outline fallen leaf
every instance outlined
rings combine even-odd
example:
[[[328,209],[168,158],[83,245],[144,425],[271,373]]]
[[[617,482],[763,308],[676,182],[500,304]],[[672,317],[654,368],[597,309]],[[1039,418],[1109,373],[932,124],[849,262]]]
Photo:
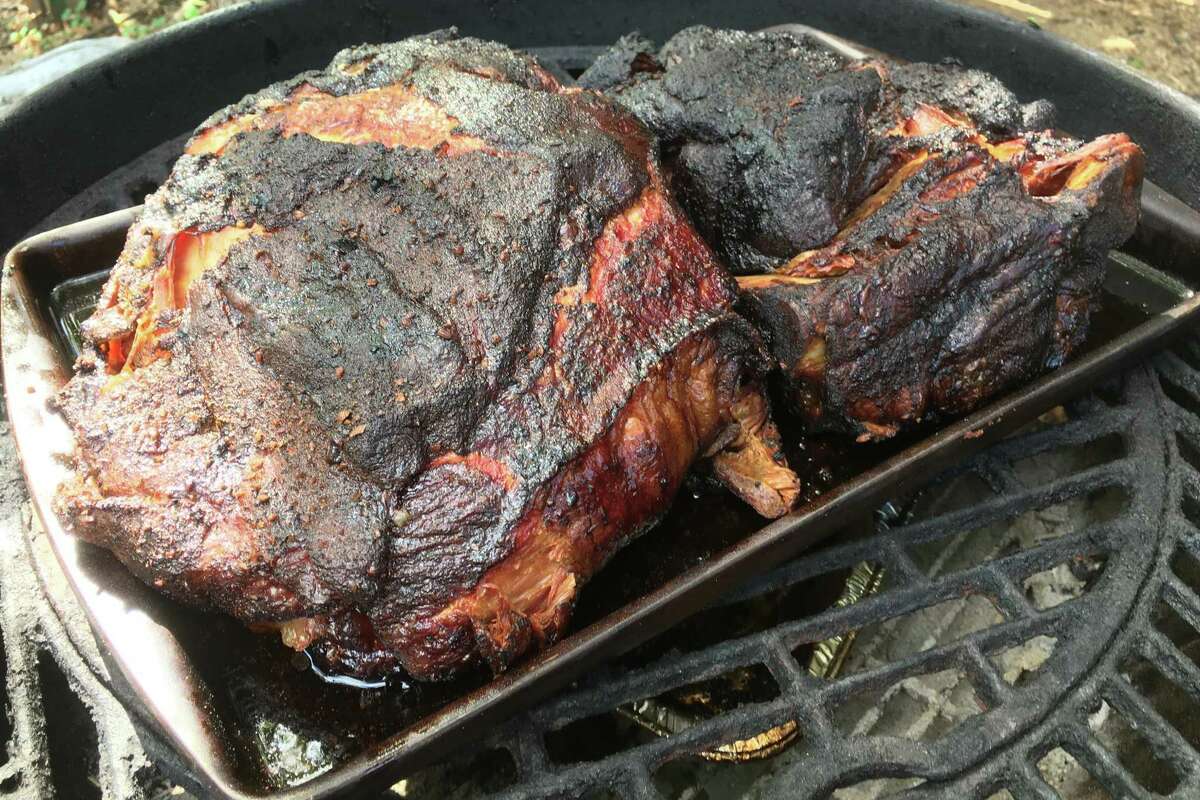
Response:
[[[1111,36],[1104,39],[1101,44],[1104,49],[1114,52],[1131,52],[1137,49],[1137,45],[1131,40],[1125,37],[1119,36]]]
[[[1027,16],[1038,17],[1045,20],[1050,20],[1054,18],[1054,14],[1050,11],[1019,0],[987,0],[995,5],[1009,9]]]

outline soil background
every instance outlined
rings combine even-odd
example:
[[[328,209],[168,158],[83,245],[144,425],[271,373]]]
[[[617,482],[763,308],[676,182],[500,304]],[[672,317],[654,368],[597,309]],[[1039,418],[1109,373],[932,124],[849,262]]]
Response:
[[[1031,3],[990,0],[963,0],[963,4],[970,5],[1019,19],[1106,55],[1174,88],[1200,99],[1200,0],[1035,0]]]
[[[1200,0],[960,0],[960,2],[1005,15],[1039,27],[1104,54],[1191,96],[1200,98]],[[217,8],[234,4],[234,0],[0,0],[0,51],[0,69],[74,39],[116,34],[137,38]]]

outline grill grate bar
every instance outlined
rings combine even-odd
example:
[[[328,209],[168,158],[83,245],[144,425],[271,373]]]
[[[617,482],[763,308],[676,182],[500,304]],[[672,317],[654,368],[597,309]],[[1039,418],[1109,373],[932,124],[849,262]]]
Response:
[[[1132,478],[1130,465],[1125,461],[1113,461],[1056,480],[1035,488],[1021,487],[1020,493],[988,498],[971,507],[953,511],[945,515],[898,528],[896,533],[902,533],[906,545],[923,544],[947,538],[968,531],[975,530],[996,522],[1009,522],[1024,513],[1039,510],[1102,490],[1128,486]]]
[[[879,561],[885,566],[889,587],[894,588],[903,588],[915,591],[924,591],[931,582],[928,576],[913,560],[904,547],[902,547],[895,537],[887,536],[877,541],[877,551],[871,555],[870,561]]]
[[[661,800],[661,796],[654,784],[648,769],[644,765],[639,764],[625,776],[625,785],[627,789],[627,795],[633,800]]]
[[[1171,409],[1171,414],[1175,425],[1178,432],[1186,436],[1190,443],[1194,446],[1200,445],[1200,417],[1193,416],[1178,406],[1172,404]]]
[[[1196,425],[1196,420],[1188,417],[1185,424],[1180,426],[1177,432],[1177,447],[1181,448],[1188,447],[1194,452],[1200,454],[1200,426]],[[1184,461],[1191,469],[1196,470],[1192,458],[1185,456]]]
[[[783,695],[808,696],[819,689],[820,682],[798,663],[781,636],[769,637],[765,647],[765,655],[762,661],[778,684]]]
[[[1200,529],[1190,520],[1186,518],[1179,518],[1174,526],[1180,547],[1193,557],[1196,561],[1200,562]],[[1187,496],[1184,501],[1196,501],[1195,497]],[[1191,594],[1199,596],[1195,590],[1191,590],[1191,587],[1187,587]]]
[[[1200,496],[1200,472],[1185,459],[1181,459],[1177,467],[1185,493],[1193,499]]]
[[[690,654],[681,658],[666,657],[647,669],[618,681],[568,693],[531,712],[531,719],[538,725],[555,728],[577,718],[579,708],[608,705],[608,711],[618,705],[656,696],[691,683],[717,677],[734,669],[753,666],[763,662],[765,655],[754,636],[743,639],[726,641],[715,647]]]
[[[971,673],[977,691],[982,695],[981,699],[990,707],[997,707],[1011,700],[1014,695],[1013,689],[998,672],[992,662],[987,658],[977,641],[967,641],[960,644],[964,659],[963,667]]]
[[[1148,798],[1152,795],[1141,786],[1110,750],[1104,747],[1085,726],[1067,728],[1072,733],[1068,739],[1064,734],[1063,748],[1099,783],[1114,797],[1125,798]]]
[[[1156,629],[1150,628],[1144,632],[1138,649],[1143,657],[1162,671],[1163,675],[1184,691],[1200,705],[1200,667],[1184,655],[1169,639]],[[1189,749],[1193,754],[1193,758],[1200,753],[1194,747]]]
[[[1200,631],[1200,598],[1176,576],[1169,574],[1164,577],[1164,582],[1162,595],[1163,599],[1183,620],[1195,630]]]
[[[952,600],[962,599],[974,594],[985,594],[992,598],[997,587],[1008,585],[1015,597],[1020,595],[1007,581],[1005,576],[988,564],[959,573],[931,586],[928,590],[902,589],[882,593],[849,606],[830,610],[821,616],[783,623],[776,630],[793,646],[825,639],[881,621],[898,617]],[[1070,545],[1078,538],[1087,539],[1086,532],[1080,536],[1053,542],[1037,549],[1007,557],[1010,562],[1005,572],[1023,576],[1062,562],[1080,551]],[[1062,614],[1061,607],[1050,612],[1031,611],[980,633],[986,643],[1003,643],[1010,637],[1002,631],[1011,630],[1011,635],[1035,635],[1042,628],[1051,629],[1055,619]]]
[[[1022,761],[1012,776],[1006,787],[1017,800],[1063,800],[1060,796],[1047,784],[1032,764]]]
[[[1102,693],[1106,701],[1116,710],[1121,713],[1146,741],[1155,756],[1168,762],[1180,778],[1189,774],[1196,768],[1196,754],[1175,728],[1160,715],[1149,703],[1125,678],[1117,676],[1109,679]]]
[[[1063,536],[1030,549],[1000,558],[978,569],[977,575],[986,576],[993,571],[1017,583],[1040,571],[1051,568],[1075,558],[1101,557],[1116,549],[1111,545],[1119,539],[1121,534],[1131,533],[1128,526],[1118,524],[1112,525],[1101,524],[1083,530],[1076,534]],[[974,576],[975,571],[967,571],[963,574]]]
[[[1191,395],[1200,394],[1200,378],[1194,369],[1173,352],[1166,350],[1159,356],[1158,367],[1166,379],[1177,384],[1181,388],[1186,390]]]
[[[968,666],[962,648],[973,645],[981,651],[991,652],[1026,640],[1040,634],[1054,633],[1061,634],[1060,627],[1054,623],[1065,623],[1073,616],[1063,605],[1039,619],[1021,620],[1006,628],[999,626],[974,633],[956,641],[930,648],[890,662],[875,669],[843,677],[828,686],[826,695],[829,702],[843,702],[856,694],[885,688],[897,682],[926,673]]]
[[[997,501],[1007,495],[1018,495],[1027,491],[1027,486],[1016,475],[1007,463],[984,458],[975,466],[974,474],[983,479],[988,485]],[[970,509],[963,509],[960,513],[965,515],[969,513]],[[980,502],[986,502],[993,498],[988,498]]]
[[[889,540],[879,535],[829,547],[815,553],[809,558],[791,562],[766,573],[735,591],[714,602],[709,608],[723,608],[763,595],[817,578],[861,561],[876,560],[875,555],[888,545]]]
[[[1136,411],[1128,407],[1113,408],[1099,403],[1099,410],[1052,426],[1033,431],[1025,436],[1000,442],[986,452],[983,459],[986,463],[997,465],[1002,469],[1009,469],[1012,462],[1021,460],[1070,447],[1076,447],[1094,442],[1107,436],[1127,432]],[[1087,413],[1076,407],[1076,414]]]
[[[997,569],[981,570],[986,580],[981,582],[981,587],[996,607],[998,611],[1011,621],[1034,618],[1038,612],[1033,607],[1024,593],[1018,589],[1010,576]]]
[[[518,767],[518,778],[523,779],[549,771],[549,760],[540,733],[540,727],[534,724],[523,715],[515,720],[513,724],[505,728],[505,733],[515,730],[515,744],[515,748],[510,746],[509,751]],[[496,738],[502,741],[510,739],[502,735]]]

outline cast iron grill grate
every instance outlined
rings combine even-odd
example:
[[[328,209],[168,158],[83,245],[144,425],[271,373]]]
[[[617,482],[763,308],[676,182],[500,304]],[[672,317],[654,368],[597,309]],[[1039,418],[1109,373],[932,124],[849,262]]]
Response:
[[[902,788],[904,797],[1055,797],[1047,774],[1058,760],[1085,774],[1114,797],[1196,796],[1200,783],[1196,713],[1200,708],[1200,597],[1200,416],[1200,344],[1193,339],[1112,387],[1073,404],[1067,418],[1013,438],[932,482],[930,507],[906,524],[814,553],[759,578],[720,604],[743,604],[869,559],[881,562],[890,578],[879,594],[855,604],[773,624],[756,633],[684,654],[671,654],[639,669],[594,678],[499,730],[490,743],[510,753],[519,776],[506,797],[582,796],[605,788],[630,799],[675,796],[671,766],[724,743],[795,720],[802,739],[789,750],[726,785],[752,786],[764,796],[819,796],[853,787],[846,797],[877,797]],[[564,762],[551,743],[565,731],[586,739],[584,720],[598,720],[623,705],[755,664],[767,670],[778,686],[778,697],[717,716],[670,738],[654,739],[592,761]],[[813,676],[796,656],[806,645],[851,630],[866,631],[932,607],[975,602],[989,606],[994,618],[981,625],[977,613],[957,639],[949,622],[906,652],[851,659],[842,678],[827,681]],[[919,703],[923,689],[953,696],[936,710],[942,725],[898,729],[869,714],[899,692]],[[1038,640],[1054,642],[1044,661],[1013,673],[1005,656]],[[968,481],[986,487],[984,500],[958,490]],[[729,765],[715,764],[693,772],[713,779]],[[1055,571],[1067,571],[1058,585],[1047,581]],[[867,713],[846,718],[858,706]]]
[[[395,788],[410,797],[497,793],[510,797],[611,796],[630,798],[685,796],[683,785],[704,780],[711,796],[750,792],[766,796],[877,796],[1053,797],[1067,778],[1121,797],[1194,796],[1200,791],[1197,720],[1200,716],[1200,598],[1200,342],[1189,341],[1118,382],[935,480],[910,503],[906,524],[839,542],[766,574],[711,609],[496,731],[470,758],[414,775]],[[166,756],[142,728],[136,731],[114,697],[83,620],[55,580],[44,542],[29,534],[5,537],[3,616],[7,755],[0,767],[0,795],[121,797],[170,794],[172,785],[148,764]],[[644,732],[615,712],[618,707],[746,669],[765,676],[774,691],[663,739]],[[48,227],[128,206],[160,181],[183,142],[178,137],[119,170],[61,208],[40,227]],[[887,575],[881,593],[853,605],[816,611],[792,601],[822,579],[843,574],[864,559],[879,563]],[[732,764],[703,762],[697,753],[794,721],[799,741],[770,760]],[[813,643],[849,631],[861,632],[841,677],[824,681],[807,670]],[[559,48],[541,54],[569,74],[579,74],[594,50]],[[6,458],[6,514],[21,531],[19,470]],[[755,608],[751,632],[738,620]],[[166,771],[179,781],[188,779],[167,762]]]
[[[630,798],[675,796],[679,782],[701,779],[804,798],[851,786],[868,798],[906,787],[906,796],[1054,797],[1039,764],[1064,759],[1114,797],[1193,796],[1200,789],[1195,710],[1200,710],[1200,597],[1200,369],[1200,341],[1190,340],[1114,385],[1072,405],[1068,417],[1011,439],[931,482],[907,524],[819,551],[763,576],[721,602],[724,608],[799,586],[867,559],[883,563],[888,577],[880,594],[853,605],[768,625],[761,631],[684,653],[671,652],[642,667],[613,668],[498,729],[471,762],[435,768],[402,783],[407,797],[445,791],[464,773],[470,790],[495,789],[507,797],[587,796],[590,790]],[[83,620],[63,619],[54,597],[35,582],[51,564],[36,537],[15,539],[24,550],[5,560],[4,636],[7,658],[7,760],[0,768],[0,792],[21,796],[102,796],[167,795],[170,786],[150,770],[138,740],[79,635]],[[613,724],[615,707],[752,665],[764,666],[778,687],[777,697],[716,716],[668,739],[652,738]],[[967,685],[979,708],[931,741],[928,729],[878,732],[857,718],[848,727],[841,711],[855,704],[887,705],[887,689],[900,682],[902,695],[921,694],[920,676],[951,673],[953,688]],[[1003,621],[968,621],[962,636],[945,623],[909,652],[868,654],[871,630],[929,607],[983,602]],[[749,764],[706,764],[695,754],[796,719],[802,740],[775,758]],[[823,682],[805,669],[804,645],[849,630],[862,631],[843,678]],[[1055,641],[1044,662],[1010,675],[999,656],[1043,636]],[[1074,565],[1078,596],[1039,597],[1035,576]],[[617,731],[616,752],[582,762],[597,733]],[[1123,762],[1131,736],[1147,752],[1138,760]],[[1029,537],[1030,519],[1060,523]],[[561,731],[580,740],[563,748]],[[1118,718],[1125,731],[1105,734]],[[63,697],[63,683],[78,700]]]

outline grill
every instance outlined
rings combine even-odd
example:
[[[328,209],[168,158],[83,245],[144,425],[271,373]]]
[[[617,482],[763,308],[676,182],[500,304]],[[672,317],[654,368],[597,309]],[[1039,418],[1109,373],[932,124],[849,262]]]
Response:
[[[760,631],[614,675],[597,678],[527,715],[493,740],[508,748],[526,781],[508,796],[558,796],[588,786],[619,786],[623,797],[659,797],[684,765],[713,780],[724,765],[696,768],[695,753],[792,720],[799,722],[801,742],[756,770],[766,796],[818,796],[853,785],[866,797],[901,787],[943,796],[988,797],[1007,790],[1014,797],[1053,796],[1037,767],[1052,751],[1063,750],[1115,797],[1195,796],[1200,778],[1194,711],[1200,698],[1195,631],[1179,623],[1200,621],[1195,590],[1197,545],[1194,459],[1195,395],[1200,374],[1177,354],[1168,357],[1073,405],[1064,420],[1015,437],[935,481],[909,523],[802,558],[753,582],[689,624],[693,626],[772,594],[813,591],[816,580],[870,558],[883,564],[888,577],[880,594],[850,606],[770,624]],[[547,775],[545,765],[564,761],[553,745],[561,736],[586,741],[615,706],[752,666],[767,670],[779,694],[695,726],[681,735],[622,750],[598,761],[567,765]],[[856,648],[839,680],[825,681],[811,675],[797,655],[817,641],[858,629]],[[1152,761],[1125,764],[1100,742],[1123,724],[1143,738]],[[1067,571],[1068,594],[1046,588],[1055,571]],[[906,715],[892,708],[903,703],[926,704],[929,712]],[[872,653],[870,646],[891,632],[889,651]],[[1179,351],[1197,364],[1194,342]]]
[[[1104,787],[1112,797],[1195,796],[1200,790],[1200,728],[1200,428],[1200,341],[1189,341],[937,478],[925,488],[859,520],[827,547],[760,577],[668,632],[575,684],[570,690],[499,727],[465,757],[411,775],[391,790],[404,796],[621,797],[695,797],[701,784],[709,796],[738,796],[752,787],[763,796],[870,798],[883,796],[1054,797],[1054,789]],[[152,730],[129,716],[117,698],[129,696],[113,679],[23,502],[20,473],[8,439],[4,441],[2,606],[8,714],[0,722],[9,747],[0,771],[0,792],[23,797],[163,797],[198,788]],[[182,136],[157,144],[28,227],[43,229],[128,206],[157,184],[182,146]],[[631,720],[651,697],[708,710],[667,738]],[[771,759],[723,763],[700,756],[781,728],[795,740]],[[282,769],[304,774],[321,760],[309,741],[284,728],[272,733]],[[857,636],[837,679],[820,678],[811,669],[818,644],[851,632]],[[866,562],[882,576],[879,593],[852,604],[830,607],[856,566]],[[561,71],[574,75],[589,63],[597,48],[533,48]],[[640,557],[637,543],[616,558],[597,584]],[[581,607],[581,623],[609,609]]]

